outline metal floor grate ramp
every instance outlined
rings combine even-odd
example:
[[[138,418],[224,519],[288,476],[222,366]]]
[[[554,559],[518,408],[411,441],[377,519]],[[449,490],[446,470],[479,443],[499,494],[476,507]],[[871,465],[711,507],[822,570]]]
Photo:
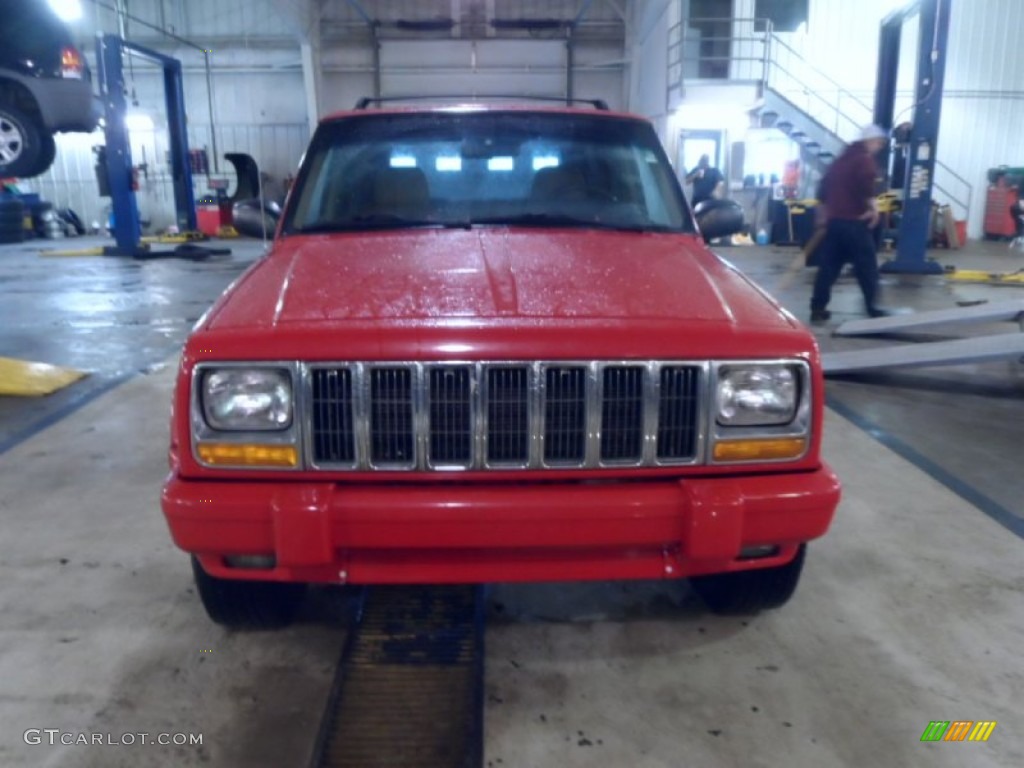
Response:
[[[309,768],[479,768],[482,764],[483,588],[471,586],[418,587],[378,587],[367,590],[358,624],[350,631],[322,721]]]

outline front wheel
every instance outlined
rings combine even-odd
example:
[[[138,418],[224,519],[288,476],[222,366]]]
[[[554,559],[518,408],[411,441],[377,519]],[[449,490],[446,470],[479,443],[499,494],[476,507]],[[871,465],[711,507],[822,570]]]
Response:
[[[305,584],[261,581],[248,581],[217,578],[206,573],[196,557],[192,557],[192,567],[196,587],[203,605],[210,619],[216,623],[229,628],[272,629],[285,627],[292,622],[300,604],[305,590]]]
[[[713,613],[725,615],[750,614],[762,610],[778,608],[791,598],[797,587],[805,558],[806,544],[801,544],[795,556],[789,563],[774,567],[693,577],[690,581],[693,588]]]

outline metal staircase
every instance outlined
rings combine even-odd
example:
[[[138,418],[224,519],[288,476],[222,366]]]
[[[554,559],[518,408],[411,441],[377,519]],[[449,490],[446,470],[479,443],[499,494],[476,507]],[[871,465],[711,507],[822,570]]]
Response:
[[[759,98],[751,111],[762,127],[772,127],[784,133],[800,146],[800,157],[804,172],[801,182],[804,196],[813,196],[818,181],[829,164],[873,117],[873,107],[807,60],[801,53],[775,33],[769,19],[737,18],[725,20],[685,19],[669,29],[667,104],[675,106],[685,100],[688,86],[700,81],[701,62],[712,60],[728,65],[729,78],[717,82],[755,85]],[[972,184],[937,159],[933,187],[952,206],[958,218],[967,218],[973,196]],[[702,25],[708,22],[728,23],[731,34],[727,37],[695,36],[691,25]],[[718,50],[728,46],[729,56],[705,56],[702,49],[717,43]]]
[[[759,113],[762,126],[780,129],[800,146],[802,165],[818,178],[864,124],[871,122],[872,108],[857,96],[811,64],[794,48],[770,31],[769,23],[765,22],[767,30],[764,34],[765,76],[761,84]],[[816,185],[816,178],[807,179]]]

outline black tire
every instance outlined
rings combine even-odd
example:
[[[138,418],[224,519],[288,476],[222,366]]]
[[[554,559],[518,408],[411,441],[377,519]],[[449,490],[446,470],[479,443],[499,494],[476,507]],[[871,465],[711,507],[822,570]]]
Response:
[[[700,202],[694,209],[694,215],[705,241],[731,235],[744,230],[744,215],[742,207],[734,201],[729,199],[711,199]]]
[[[782,566],[694,577],[690,580],[693,588],[713,613],[724,615],[741,615],[781,607],[792,597],[798,584],[806,554],[806,544],[801,544],[793,560]]]
[[[216,623],[229,628],[272,629],[285,627],[292,622],[301,602],[305,589],[305,584],[259,581],[241,581],[217,578],[206,573],[197,559],[192,557],[192,567],[196,587],[204,607],[210,619]]]
[[[55,160],[56,154],[56,144],[53,136],[44,132],[41,136],[41,144],[40,153],[33,167],[27,172],[23,174],[23,177],[34,177],[43,174],[49,170]]]
[[[86,234],[86,227],[77,214],[71,209],[66,209],[59,212],[62,219],[72,226],[77,235],[81,236]]]
[[[12,215],[22,216],[24,211],[24,204],[21,199],[10,197],[4,197],[0,196],[0,219]]]
[[[0,102],[0,177],[18,177],[22,178],[36,175],[34,169],[38,167],[44,148],[46,133],[35,119],[19,109],[5,102]]]
[[[262,205],[258,199],[238,201],[233,206],[233,225],[238,232],[245,236],[260,239],[265,235],[271,240],[274,236],[281,210],[273,202]]]
[[[24,224],[24,213],[22,209],[11,209],[10,213],[0,211],[0,229],[4,230],[13,229],[21,229]]]
[[[17,243],[22,242],[24,235],[24,206],[21,200],[11,199],[0,199],[0,243]]]

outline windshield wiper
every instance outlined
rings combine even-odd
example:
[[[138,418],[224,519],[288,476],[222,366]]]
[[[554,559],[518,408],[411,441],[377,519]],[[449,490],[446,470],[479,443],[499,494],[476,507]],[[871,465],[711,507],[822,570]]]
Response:
[[[503,225],[537,227],[561,227],[584,228],[632,232],[672,232],[678,230],[661,225],[647,224],[619,224],[594,220],[559,214],[539,213],[528,213],[519,215],[473,218],[470,223],[477,225]]]
[[[341,221],[321,221],[294,228],[293,233],[306,234],[374,230],[399,229],[425,227],[434,227],[443,226],[442,223],[424,219],[416,219],[403,217],[391,214],[375,214],[355,217]]]
[[[576,217],[558,214],[538,213],[527,213],[514,215],[472,218],[471,223],[477,225],[508,225],[541,226],[591,227],[595,226],[594,222]]]

